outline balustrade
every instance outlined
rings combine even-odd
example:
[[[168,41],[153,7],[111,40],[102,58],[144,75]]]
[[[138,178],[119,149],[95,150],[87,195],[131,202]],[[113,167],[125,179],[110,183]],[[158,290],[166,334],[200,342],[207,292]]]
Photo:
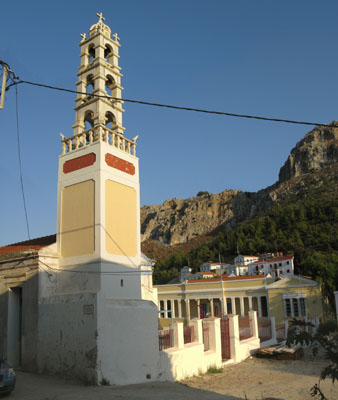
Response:
[[[84,132],[62,140],[62,154],[69,153],[80,148],[85,147],[95,142],[99,141],[103,141],[109,144],[114,147],[131,155],[136,156],[136,139],[132,140],[127,139],[123,135],[105,127],[100,127],[97,129],[91,129]]]

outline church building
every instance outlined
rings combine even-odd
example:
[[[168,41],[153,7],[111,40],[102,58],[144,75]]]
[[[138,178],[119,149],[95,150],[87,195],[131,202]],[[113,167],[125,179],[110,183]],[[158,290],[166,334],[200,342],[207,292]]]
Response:
[[[122,122],[123,108],[119,54],[120,42],[117,34],[112,35],[101,14],[97,14],[100,20],[90,28],[88,36],[82,33],[80,64],[76,82],[77,92],[73,130],[72,134],[62,135],[62,147],[59,159],[57,211],[57,234],[0,248],[0,353],[14,366],[21,366],[26,370],[70,376],[92,384],[107,381],[111,384],[128,384],[157,379],[159,359],[157,294],[152,285],[152,264],[140,252],[140,196],[138,159],[136,155],[136,139],[126,139]]]

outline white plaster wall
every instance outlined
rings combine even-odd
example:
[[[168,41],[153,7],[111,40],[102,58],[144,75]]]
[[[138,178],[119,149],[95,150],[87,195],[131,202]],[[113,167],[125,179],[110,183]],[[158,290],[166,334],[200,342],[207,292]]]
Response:
[[[96,328],[97,318],[97,306],[95,293],[83,293],[79,294],[56,296],[45,298],[40,298],[39,307],[39,323],[38,346],[38,366],[39,372],[49,374],[59,374],[91,384],[97,383],[96,363],[97,359],[97,332]],[[94,313],[87,313],[89,308]]]
[[[99,381],[103,378],[107,379],[111,384],[118,384],[122,385],[145,382],[151,380],[159,380],[159,368],[158,327],[157,309],[154,303],[148,301],[136,300],[111,300],[105,299],[101,296],[98,311],[98,367]]]
[[[236,349],[236,362],[239,362],[244,360],[248,358],[255,351],[259,348],[260,348],[260,340],[261,339],[252,337],[239,342],[239,344]]]
[[[160,364],[161,380],[181,380],[191,376],[206,372],[210,366],[215,366],[219,367],[223,364],[221,358],[217,352],[211,351],[204,352],[204,345],[201,343],[191,343],[185,345],[183,349],[172,348],[160,351]]]

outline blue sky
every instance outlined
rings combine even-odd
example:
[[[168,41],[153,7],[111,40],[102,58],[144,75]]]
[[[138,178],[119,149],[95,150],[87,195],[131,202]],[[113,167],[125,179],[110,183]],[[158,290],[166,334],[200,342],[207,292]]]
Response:
[[[328,123],[338,118],[337,90],[338,76],[338,3],[334,1],[257,1],[196,0],[52,1],[24,1],[12,0],[1,4],[0,58],[6,61],[21,79],[74,89],[79,59],[80,34],[88,31],[91,25],[97,22],[96,12],[102,12],[106,19],[105,23],[121,38],[120,61],[125,98],[230,112]],[[280,168],[294,146],[311,127],[289,125],[162,109],[126,103],[124,117],[125,134],[129,139],[139,134],[137,153],[140,159],[141,204],[158,204],[171,197],[187,198],[202,190],[217,193],[225,189],[256,191],[276,182]],[[61,150],[59,131],[71,137],[74,120],[74,95],[23,85],[19,85],[19,114],[24,182],[31,236],[36,237],[56,232],[56,201],[58,156]],[[0,111],[1,159],[0,245],[26,239],[27,235],[20,189],[17,154],[15,108],[15,89],[6,93],[5,109]]]

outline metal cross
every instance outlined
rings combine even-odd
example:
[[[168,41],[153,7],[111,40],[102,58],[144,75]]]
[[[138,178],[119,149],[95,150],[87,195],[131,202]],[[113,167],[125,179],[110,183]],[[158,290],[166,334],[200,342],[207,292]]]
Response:
[[[100,23],[102,20],[104,21],[106,19],[104,18],[102,13],[98,13],[96,14],[99,18]]]
[[[121,39],[119,38],[117,33],[116,32],[113,36],[115,39],[115,41],[119,41]]]
[[[79,35],[83,38],[81,39],[84,40],[86,39],[86,33],[84,33],[82,34]]]

